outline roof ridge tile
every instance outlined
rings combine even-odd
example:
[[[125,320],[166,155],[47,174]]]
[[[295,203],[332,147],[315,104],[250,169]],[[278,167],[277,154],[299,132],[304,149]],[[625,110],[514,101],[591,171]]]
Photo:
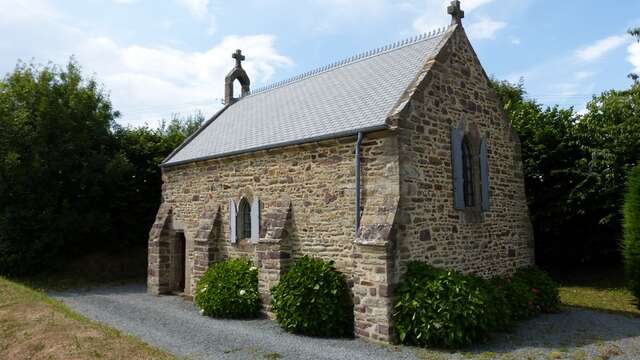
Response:
[[[328,71],[360,61],[385,52],[392,51],[424,41],[444,34],[449,27],[445,26],[431,31],[397,41],[380,47],[362,52],[340,60],[316,68],[281,81],[275,82],[259,88],[250,92],[249,96],[260,94],[316,75]]]

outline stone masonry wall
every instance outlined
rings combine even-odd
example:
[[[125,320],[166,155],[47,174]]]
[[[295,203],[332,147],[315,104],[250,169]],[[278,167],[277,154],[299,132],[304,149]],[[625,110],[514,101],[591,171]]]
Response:
[[[437,57],[426,64],[423,81],[408,93],[411,99],[397,123],[399,129],[401,194],[399,215],[394,283],[398,281],[409,260],[424,260],[436,266],[449,267],[486,276],[513,272],[515,268],[533,263],[533,238],[526,200],[519,141],[503,111],[496,94],[492,88],[462,28],[457,27]],[[464,117],[468,126],[476,128],[488,141],[490,198],[491,208],[481,214],[478,205],[476,214],[454,209],[450,132],[451,127],[458,127]]]
[[[244,257],[251,258],[260,270],[260,288],[267,313],[270,300],[269,289],[277,282],[291,260],[305,255],[309,255],[335,261],[337,269],[345,274],[352,289],[359,312],[356,316],[356,330],[359,335],[381,340],[389,340],[390,300],[387,291],[386,246],[389,224],[394,218],[399,196],[399,177],[396,136],[391,130],[365,134],[362,146],[362,171],[361,176],[363,220],[361,226],[367,229],[367,239],[376,239],[376,248],[356,243],[355,218],[355,184],[354,153],[356,140],[354,136],[204,161],[163,169],[163,208],[171,208],[172,223],[180,224],[187,241],[187,268],[189,272],[186,294],[192,294],[196,283],[211,262],[227,258]],[[238,203],[242,196],[251,201],[256,195],[261,201],[261,238],[257,244],[242,239],[236,244],[229,243],[229,198]],[[151,277],[159,272],[150,267],[149,276],[150,292],[158,293],[150,287],[159,282]],[[384,217],[375,215],[384,211]],[[381,232],[377,228],[388,229]]]

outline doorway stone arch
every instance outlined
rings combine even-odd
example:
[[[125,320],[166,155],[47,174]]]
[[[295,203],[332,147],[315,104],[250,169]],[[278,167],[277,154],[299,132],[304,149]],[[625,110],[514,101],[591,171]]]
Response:
[[[174,212],[170,205],[163,203],[160,207],[149,235],[147,288],[148,293],[157,295],[162,294],[179,293],[189,295],[190,291],[191,268],[189,258],[190,248],[186,228],[183,223],[175,219]]]

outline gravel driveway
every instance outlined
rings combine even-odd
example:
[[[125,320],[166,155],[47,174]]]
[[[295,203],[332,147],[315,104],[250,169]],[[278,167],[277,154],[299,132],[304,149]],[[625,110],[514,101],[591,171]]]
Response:
[[[459,352],[429,351],[408,347],[391,346],[371,343],[361,340],[316,339],[284,333],[274,322],[267,320],[218,320],[201,316],[192,303],[175,296],[153,296],[145,294],[145,284],[131,284],[123,286],[106,287],[82,291],[55,292],[50,294],[86,316],[138,337],[144,341],[181,357],[192,359],[372,359],[456,359],[576,359],[640,359],[640,319],[623,316],[577,309],[567,309],[559,314],[541,316],[521,324],[513,333],[496,334],[490,342]]]

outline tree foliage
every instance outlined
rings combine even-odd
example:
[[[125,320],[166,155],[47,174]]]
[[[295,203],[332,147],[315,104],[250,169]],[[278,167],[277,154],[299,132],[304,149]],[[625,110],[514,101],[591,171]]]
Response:
[[[624,206],[624,231],[623,250],[624,262],[628,286],[636,298],[636,304],[640,309],[640,163],[630,172]]]
[[[53,65],[41,66],[21,63],[0,81],[0,217],[0,273],[11,274],[36,272],[62,263],[85,251],[112,250],[146,242],[146,235],[159,201],[160,176],[157,165],[202,119],[193,119],[183,122],[176,119],[158,129],[140,128],[120,128],[114,123],[120,114],[113,109],[107,93],[92,79],[84,79],[78,64],[71,60],[64,69]]]
[[[494,86],[503,102],[505,110],[521,140],[527,196],[535,234],[537,260],[541,263],[583,262],[616,258],[618,254],[618,241],[621,235],[621,218],[619,210],[622,203],[626,174],[631,166],[640,158],[640,86],[636,84],[626,91],[609,91],[593,98],[588,104],[586,114],[580,117],[571,109],[561,109],[556,106],[544,108],[536,102],[527,98],[522,84],[494,81]]]

